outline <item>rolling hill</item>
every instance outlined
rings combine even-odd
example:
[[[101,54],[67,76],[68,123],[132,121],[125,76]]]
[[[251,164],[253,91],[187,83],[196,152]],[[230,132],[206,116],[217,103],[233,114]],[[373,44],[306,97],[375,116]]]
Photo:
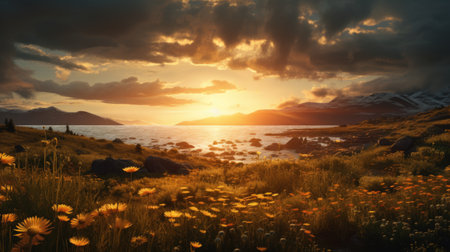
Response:
[[[65,124],[74,125],[121,125],[121,124],[113,120],[106,118],[101,117],[84,111],[72,112],[66,112],[58,109],[54,107],[50,107],[46,108],[41,108],[29,110],[16,110],[0,109],[0,119],[13,119],[14,123],[18,125],[67,125]]]

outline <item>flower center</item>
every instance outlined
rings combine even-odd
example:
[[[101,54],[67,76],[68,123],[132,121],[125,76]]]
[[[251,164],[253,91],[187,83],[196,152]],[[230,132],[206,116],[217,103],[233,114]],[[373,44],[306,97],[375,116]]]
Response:
[[[39,230],[40,230],[38,226],[34,225],[30,226],[27,230],[27,233],[28,235],[33,237],[34,236],[38,234],[39,234]]]

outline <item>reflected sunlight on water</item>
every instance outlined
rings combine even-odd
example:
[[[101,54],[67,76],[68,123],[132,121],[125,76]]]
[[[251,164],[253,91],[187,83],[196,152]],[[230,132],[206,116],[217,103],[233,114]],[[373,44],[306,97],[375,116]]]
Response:
[[[93,125],[74,125],[69,127],[74,133],[100,139],[113,140],[118,137],[126,143],[133,144],[140,144],[147,147],[166,149],[174,148],[176,143],[184,141],[202,150],[199,154],[204,154],[212,151],[218,154],[225,152],[244,152],[244,155],[234,155],[237,161],[248,161],[256,158],[248,152],[253,152],[260,151],[262,156],[270,157],[274,154],[281,158],[294,158],[298,155],[291,151],[286,150],[277,152],[264,150],[264,147],[273,143],[278,143],[285,144],[291,137],[277,136],[266,136],[267,133],[279,133],[293,129],[320,128],[333,127],[324,125],[316,126],[307,125],[269,126],[191,126],[139,125],[109,125],[105,126]],[[261,139],[262,147],[255,147],[250,145],[249,140],[253,138],[257,138]],[[63,125],[52,126],[53,130],[65,132],[66,126]],[[33,125],[28,127],[42,129],[43,125]],[[210,147],[218,147],[211,150]],[[214,145],[215,141],[219,142]],[[232,141],[232,143],[225,141]]]

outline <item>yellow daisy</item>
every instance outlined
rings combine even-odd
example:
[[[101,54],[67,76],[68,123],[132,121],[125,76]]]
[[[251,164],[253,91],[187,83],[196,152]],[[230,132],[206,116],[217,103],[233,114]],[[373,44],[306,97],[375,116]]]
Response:
[[[1,185],[0,190],[5,193],[11,192],[15,191],[14,190],[13,186],[9,185],[4,185],[6,186],[2,186]]]
[[[17,225],[15,231],[19,233],[14,236],[23,237],[26,235],[30,237],[31,237],[50,234],[51,232],[50,221],[44,218],[35,216],[34,217],[30,217],[26,219],[22,222]]]
[[[178,211],[172,210],[173,211],[168,211],[164,212],[164,216],[168,218],[178,218],[182,216],[183,214],[183,213]]]
[[[0,161],[2,164],[11,165],[15,162],[15,158],[12,156],[10,156],[4,153],[0,154]]]
[[[127,220],[116,217],[114,222],[113,225],[110,225],[110,228],[122,229],[126,229],[132,226],[132,223]]]
[[[9,222],[13,222],[17,219],[17,215],[13,213],[6,213],[8,214],[3,214],[2,217],[2,221],[0,221],[4,224],[5,224]]]
[[[193,206],[189,207],[189,209],[193,211],[198,212],[199,210],[197,207]]]
[[[65,215],[64,215],[59,215],[56,217],[60,220],[58,221],[67,222],[71,219],[67,216]]]
[[[122,170],[127,173],[132,173],[137,172],[140,168],[134,166],[130,166],[130,167],[123,168]]]
[[[107,215],[114,214],[120,212],[124,212],[127,208],[127,204],[123,203],[113,203],[109,204],[104,204],[103,206],[99,208],[99,212],[103,214],[103,215]]]
[[[85,228],[91,225],[93,221],[94,221],[92,216],[89,214],[79,214],[75,217],[77,218],[73,218],[70,223],[72,228],[81,229]]]
[[[152,194],[156,192],[156,188],[143,188],[139,190],[138,193],[141,196],[147,196]]]
[[[52,206],[52,210],[56,212],[57,213],[71,214],[73,210],[73,208],[67,205],[63,204],[55,204]]]
[[[146,237],[142,236],[135,236],[131,238],[131,242],[133,246],[140,246],[146,243],[149,240]]]
[[[196,241],[192,241],[194,242],[190,242],[191,247],[196,248],[194,249],[202,247],[202,244]]]
[[[88,245],[90,242],[88,238],[82,237],[73,237],[69,239],[69,242],[78,247],[82,247]]]

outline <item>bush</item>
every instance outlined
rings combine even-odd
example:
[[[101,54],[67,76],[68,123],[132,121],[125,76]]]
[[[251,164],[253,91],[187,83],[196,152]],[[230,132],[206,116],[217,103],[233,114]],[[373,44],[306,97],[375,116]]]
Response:
[[[136,144],[135,149],[136,152],[138,153],[142,153],[143,150],[141,144]]]
[[[15,132],[15,125],[13,121],[13,119],[5,119],[5,126],[7,131],[13,133]]]

